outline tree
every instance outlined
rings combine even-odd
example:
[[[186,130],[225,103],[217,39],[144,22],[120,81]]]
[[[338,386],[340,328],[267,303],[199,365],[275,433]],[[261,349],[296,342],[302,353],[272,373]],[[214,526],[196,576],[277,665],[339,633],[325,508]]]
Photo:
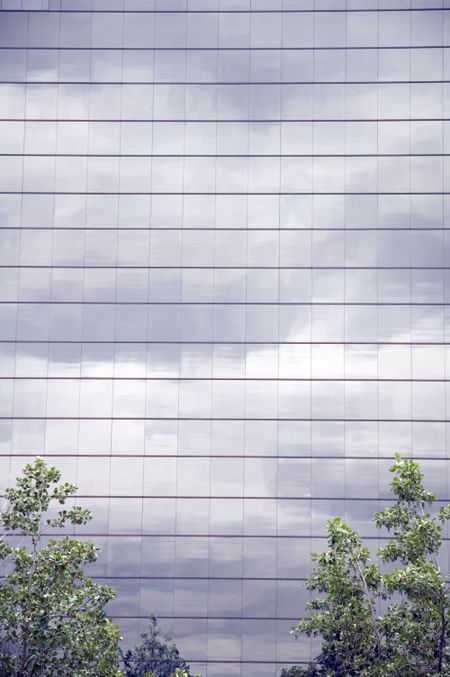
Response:
[[[442,507],[432,515],[429,511],[437,497],[423,487],[423,475],[418,464],[411,460],[402,460],[398,454],[391,470],[394,476],[390,485],[397,502],[374,515],[376,527],[387,531],[388,543],[377,551],[382,565],[373,563],[361,538],[338,517],[328,522],[328,551],[313,555],[316,566],[306,586],[320,595],[307,605],[312,615],[302,621],[292,630],[297,634],[322,638],[321,653],[307,668],[295,667],[282,671],[282,677],[388,677],[433,677],[437,675],[450,675],[450,600],[447,586],[448,581],[441,571],[438,558],[442,540],[443,525],[450,519],[450,506]]]
[[[141,634],[142,643],[123,655],[123,661],[125,668],[125,673],[127,677],[190,677],[189,668],[186,662],[182,659],[176,646],[172,643],[170,638],[162,634],[161,630],[159,629],[156,617],[151,614],[149,629],[147,633]]]
[[[84,566],[96,560],[96,549],[91,542],[77,540],[67,536],[45,542],[46,531],[73,525],[82,525],[91,519],[90,511],[79,507],[61,508],[76,491],[76,487],[68,483],[59,483],[62,475],[56,468],[47,466],[43,459],[38,457],[34,463],[26,466],[15,488],[8,488],[5,494],[9,507],[0,516],[0,521],[6,536],[12,533],[22,537],[22,542],[14,547],[3,538],[0,544],[0,564],[4,565],[6,575],[0,586],[0,674],[4,677],[101,677],[119,677],[119,629],[106,617],[105,606],[116,595],[111,588],[95,584],[84,572]]]

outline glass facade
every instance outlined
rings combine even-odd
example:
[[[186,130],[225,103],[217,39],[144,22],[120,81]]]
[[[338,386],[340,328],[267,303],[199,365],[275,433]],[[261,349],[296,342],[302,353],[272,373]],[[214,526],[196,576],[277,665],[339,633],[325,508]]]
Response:
[[[448,497],[450,286],[450,48],[450,0],[0,0],[0,461],[2,484],[9,484],[30,457],[44,453],[79,487],[80,503],[92,508],[96,517],[87,530],[103,549],[93,572],[120,592],[110,610],[131,641],[145,626],[149,612],[155,612],[184,655],[204,677],[275,677],[282,666],[308,660],[314,648],[288,634],[308,600],[302,582],[309,571],[311,550],[322,548],[326,519],[340,514],[378,544],[370,516],[387,495],[388,469],[394,450],[420,458],[432,489]]]

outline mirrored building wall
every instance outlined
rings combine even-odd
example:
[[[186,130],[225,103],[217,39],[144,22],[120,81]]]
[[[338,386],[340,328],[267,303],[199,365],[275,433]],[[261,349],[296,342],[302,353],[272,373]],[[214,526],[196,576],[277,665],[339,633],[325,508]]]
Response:
[[[387,496],[388,470],[394,450],[420,459],[431,487],[446,498],[449,407],[449,294],[450,2],[439,0],[0,0],[0,461],[2,485],[8,484],[33,455],[44,454],[79,485],[80,501],[96,514],[87,530],[102,549],[93,573],[120,592],[111,609],[129,642],[135,639],[153,610],[193,667],[205,677],[275,677],[283,665],[308,660],[315,647],[288,634],[308,599],[302,583],[310,570],[310,552],[322,548],[326,519],[340,514],[378,546],[370,515]]]

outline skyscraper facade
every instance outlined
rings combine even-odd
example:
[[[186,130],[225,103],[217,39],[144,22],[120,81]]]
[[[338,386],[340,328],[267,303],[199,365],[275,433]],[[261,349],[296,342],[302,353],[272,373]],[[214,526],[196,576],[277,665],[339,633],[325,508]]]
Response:
[[[11,482],[29,458],[42,453],[79,485],[80,503],[93,509],[95,517],[87,530],[102,549],[93,573],[119,590],[111,611],[130,641],[136,639],[152,610],[202,677],[275,677],[282,666],[308,660],[313,649],[307,640],[294,641],[288,630],[304,612],[311,551],[323,548],[326,519],[340,514],[377,545],[371,514],[387,496],[388,469],[394,450],[420,459],[432,489],[447,497],[448,418],[449,264],[450,32],[450,0],[0,0],[0,462],[2,486]]]

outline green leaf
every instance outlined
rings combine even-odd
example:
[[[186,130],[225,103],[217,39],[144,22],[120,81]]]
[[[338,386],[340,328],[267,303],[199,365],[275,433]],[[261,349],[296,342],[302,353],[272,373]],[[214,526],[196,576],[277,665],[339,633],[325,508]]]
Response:
[[[340,677],[354,675],[365,677],[431,677],[450,674],[450,605],[447,580],[440,571],[439,558],[442,541],[442,525],[450,519],[450,506],[443,506],[434,514],[424,508],[433,506],[436,496],[424,487],[422,470],[416,462],[396,454],[391,471],[394,475],[390,486],[397,502],[374,514],[374,521],[386,543],[378,552],[382,565],[372,562],[361,538],[338,517],[328,521],[328,550],[312,555],[315,566],[306,586],[316,595],[308,605],[311,617],[302,619],[294,629],[294,633],[320,638],[322,643],[320,652],[307,668],[296,667],[282,672],[282,677]],[[388,563],[391,569],[386,569],[383,563]]]
[[[120,677],[119,630],[106,615],[105,605],[116,595],[110,587],[95,584],[85,573],[85,564],[95,561],[96,549],[92,543],[67,537],[45,540],[45,529],[62,527],[66,524],[83,524],[90,519],[90,511],[78,507],[55,511],[55,505],[64,505],[77,489],[72,483],[60,483],[61,475],[57,468],[47,466],[43,458],[38,457],[35,462],[26,466],[16,485],[5,492],[9,503],[9,509],[0,515],[4,532],[13,532],[25,538],[29,545],[15,548],[0,543],[0,563],[8,563],[0,588],[0,676],[5,677],[91,677]]]

